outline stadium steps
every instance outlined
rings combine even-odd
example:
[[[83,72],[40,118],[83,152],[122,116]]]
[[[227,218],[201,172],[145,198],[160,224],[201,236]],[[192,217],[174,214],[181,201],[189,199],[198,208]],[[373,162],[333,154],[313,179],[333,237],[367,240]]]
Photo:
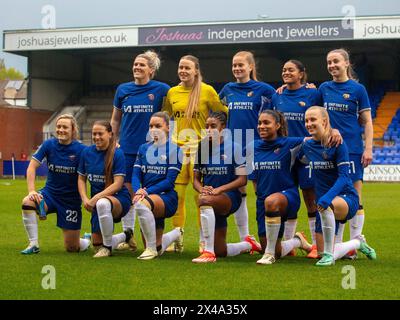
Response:
[[[106,120],[110,122],[113,108],[113,96],[105,97],[96,97],[88,96],[84,97],[80,100],[81,105],[85,105],[86,111],[86,118],[81,128],[81,138],[83,143],[87,145],[92,145],[91,130],[94,122],[98,120]]]
[[[374,139],[383,139],[384,134],[392,120],[393,116],[395,115],[397,110],[400,106],[400,92],[387,92],[383,98],[378,108],[377,107],[376,117],[373,122],[374,126]]]

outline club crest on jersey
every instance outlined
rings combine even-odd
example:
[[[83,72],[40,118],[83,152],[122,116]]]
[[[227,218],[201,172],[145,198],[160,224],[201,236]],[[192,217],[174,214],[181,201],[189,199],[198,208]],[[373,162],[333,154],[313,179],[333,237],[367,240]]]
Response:
[[[306,105],[307,104],[303,101],[299,101],[299,105],[302,107],[305,107]]]
[[[350,94],[346,93],[344,93],[343,96],[344,99],[349,99],[350,98]]]
[[[328,155],[326,151],[325,150],[322,154],[323,159],[327,160],[329,156]]]
[[[276,148],[273,152],[276,154],[279,154],[280,152],[280,148]]]
[[[167,156],[164,154],[159,156],[161,157],[159,158],[163,161],[166,161],[167,160]]]
[[[221,160],[225,160],[229,157],[227,155],[223,154],[221,156]]]
[[[251,91],[247,93],[248,98],[249,97],[252,97],[254,93],[252,92],[254,91]]]
[[[154,96],[153,94],[148,94],[148,98],[152,101],[153,101],[155,97]]]
[[[69,155],[69,157],[70,161],[74,161],[76,159],[76,155]]]

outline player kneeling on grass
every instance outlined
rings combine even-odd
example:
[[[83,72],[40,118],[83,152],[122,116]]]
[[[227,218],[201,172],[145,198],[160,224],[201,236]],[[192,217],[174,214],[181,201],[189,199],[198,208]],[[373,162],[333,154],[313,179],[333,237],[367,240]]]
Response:
[[[79,192],[85,208],[92,213],[91,223],[92,227],[92,242],[96,252],[94,256],[96,258],[111,256],[112,250],[116,248],[120,243],[124,241],[129,243],[133,238],[133,231],[128,229],[122,233],[113,236],[114,222],[119,222],[123,216],[127,214],[131,205],[131,198],[128,189],[124,186],[125,166],[125,158],[121,149],[117,149],[115,140],[110,123],[106,121],[96,121],[93,126],[92,131],[92,137],[94,145],[87,147],[82,153],[78,170],[79,175],[78,182]],[[91,187],[90,198],[87,197],[86,181],[88,180]]]
[[[310,174],[314,175],[317,200],[317,206],[321,220],[317,221],[316,232],[323,234],[324,252],[321,259],[317,262],[316,266],[327,266],[334,265],[335,260],[339,259],[352,250],[358,249],[370,259],[376,259],[376,255],[375,250],[367,245],[365,238],[361,235],[347,242],[334,244],[335,230],[338,221],[344,222],[349,220],[354,217],[358,209],[359,203],[359,198],[350,178],[349,173],[350,166],[348,150],[345,142],[337,147],[328,147],[327,144],[332,132],[328,114],[325,108],[314,106],[306,111],[305,118],[306,128],[313,138],[305,142],[299,156],[303,162],[308,163],[310,168]],[[318,247],[318,252],[322,249]]]
[[[285,221],[288,219],[296,219],[300,204],[300,198],[297,186],[295,182],[291,171],[294,161],[304,139],[300,137],[287,137],[287,123],[282,113],[276,111],[266,110],[259,115],[257,130],[261,139],[254,142],[254,170],[249,179],[255,180],[257,198],[256,202],[258,231],[259,236],[262,247],[265,252],[262,258],[257,261],[257,264],[273,264],[277,258],[285,256],[295,248],[299,248],[307,252],[311,251],[312,245],[308,243],[304,236],[301,232],[297,232],[292,239],[281,241],[284,233]]]
[[[58,117],[56,121],[56,134],[57,138],[50,139],[44,142],[39,149],[33,156],[29,164],[27,171],[27,182],[29,194],[23,199],[22,208],[23,223],[30,242],[28,247],[20,253],[27,254],[39,253],[38,232],[38,225],[36,215],[39,211],[41,220],[45,220],[48,213],[57,213],[57,226],[63,229],[65,249],[69,252],[85,251],[91,242],[87,240],[79,238],[82,217],[81,210],[81,202],[77,186],[77,181],[78,177],[77,170],[82,150],[84,149],[84,145],[77,141],[78,130],[76,120],[72,115],[65,114]],[[45,187],[37,192],[35,189],[35,183],[36,171],[45,157],[47,161],[48,173]]]
[[[137,258],[141,260],[151,260],[162,254],[172,242],[183,242],[183,229],[178,227],[168,233],[163,234],[165,218],[171,218],[175,213],[178,206],[178,195],[174,189],[175,185],[175,181],[181,169],[181,163],[178,156],[180,150],[177,145],[168,140],[169,126],[169,117],[167,113],[163,112],[157,112],[151,116],[149,127],[149,133],[152,139],[150,143],[142,144],[139,148],[137,158],[133,169],[132,180],[132,187],[134,194],[132,202],[136,211],[144,238],[146,247],[144,252]]]
[[[40,219],[45,220],[48,213],[57,212],[57,226],[63,229],[65,249],[69,252],[76,252],[86,250],[90,244],[89,240],[79,238],[82,219],[81,202],[77,186],[78,175],[77,170],[82,151],[86,147],[76,140],[78,135],[78,128],[75,118],[69,114],[63,114],[56,119],[56,134],[57,138],[47,140],[41,145],[39,149],[33,156],[29,164],[26,174],[29,194],[22,200],[22,215],[24,226],[29,238],[29,246],[20,253],[27,254],[39,253],[38,225],[36,217],[36,213],[40,214]],[[45,187],[38,192],[35,190],[35,183],[36,171],[46,157],[48,169],[48,173]]]
[[[210,113],[206,121],[206,125],[207,137],[200,142],[197,155],[197,159],[194,169],[194,189],[200,193],[198,204],[200,208],[201,227],[205,240],[205,246],[204,250],[200,256],[191,261],[195,263],[202,263],[215,262],[217,257],[235,256],[241,253],[252,251],[261,251],[261,246],[255,241],[254,237],[247,235],[244,241],[238,243],[226,244],[227,222],[227,217],[231,214],[237,211],[241,204],[242,196],[239,189],[247,184],[245,160],[239,161],[242,158],[240,145],[233,143],[231,135],[224,137],[223,129],[225,128],[227,118],[225,113],[221,112]]]

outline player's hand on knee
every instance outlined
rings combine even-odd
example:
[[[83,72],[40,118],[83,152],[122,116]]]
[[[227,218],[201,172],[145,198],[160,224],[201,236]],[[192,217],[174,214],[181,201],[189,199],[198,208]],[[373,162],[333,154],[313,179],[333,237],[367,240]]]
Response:
[[[38,204],[40,203],[40,202],[43,198],[43,196],[37,192],[35,191],[31,191],[28,196],[29,200],[33,201]]]
[[[201,194],[206,195],[214,194],[213,193],[213,189],[214,191],[213,187],[209,186],[203,186],[201,192]]]
[[[214,188],[212,192],[212,195],[218,195],[222,194],[222,190],[219,188]]]

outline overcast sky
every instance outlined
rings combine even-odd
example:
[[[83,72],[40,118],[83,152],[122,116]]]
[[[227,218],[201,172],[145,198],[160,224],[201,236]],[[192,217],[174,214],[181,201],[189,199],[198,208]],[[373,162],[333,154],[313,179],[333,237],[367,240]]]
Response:
[[[381,15],[400,15],[400,0],[300,0],[207,0],[196,1],[180,0],[155,0],[151,1],[137,0],[10,0],[0,0],[0,34],[5,30],[42,29],[42,21],[46,13],[42,13],[43,8],[50,5],[54,8],[56,28],[121,25],[154,24],[192,22],[273,19],[285,19],[325,17],[338,17],[343,16],[343,7],[349,5],[354,6],[356,16]],[[0,51],[0,58],[5,58],[6,66],[16,68],[26,74],[26,59]],[[3,47],[3,37],[0,35],[0,48]]]

